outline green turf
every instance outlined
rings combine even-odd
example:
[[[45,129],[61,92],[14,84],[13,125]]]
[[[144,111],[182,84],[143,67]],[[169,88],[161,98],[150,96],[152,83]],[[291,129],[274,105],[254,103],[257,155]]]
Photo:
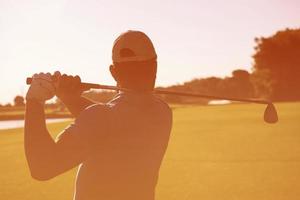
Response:
[[[299,199],[300,193],[300,103],[282,103],[276,105],[279,115],[279,123],[271,126],[262,121],[262,114],[265,107],[261,105],[253,105],[240,104],[221,106],[179,106],[174,108],[174,124],[168,150],[161,168],[160,177],[156,192],[157,200],[196,200],[200,199],[211,200],[255,200],[272,200]],[[33,200],[72,199],[75,169],[52,180],[45,182],[39,182],[31,179],[25,160],[23,148],[23,129],[18,129],[0,131],[0,156],[1,160],[0,167],[1,171],[0,178],[0,199],[19,200]],[[49,125],[50,131],[55,135],[65,127],[67,123]]]

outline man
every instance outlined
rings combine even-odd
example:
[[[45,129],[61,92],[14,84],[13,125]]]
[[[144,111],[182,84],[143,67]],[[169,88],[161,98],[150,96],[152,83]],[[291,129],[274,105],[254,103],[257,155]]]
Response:
[[[158,178],[159,169],[168,143],[172,122],[172,115],[170,107],[152,94],[155,83],[157,64],[155,50],[151,41],[144,33],[137,31],[129,31],[120,35],[115,41],[112,52],[113,63],[110,67],[110,71],[118,86],[129,89],[125,92],[121,92],[112,100],[108,103],[101,103],[95,104],[87,99],[81,97],[82,90],[79,76],[74,77],[55,73],[53,77],[48,73],[35,74],[26,97],[25,134],[25,152],[32,177],[38,180],[48,180],[79,165],[76,181],[76,189],[74,195],[74,200],[92,200],[96,199],[115,200],[153,200],[155,188]],[[65,129],[58,137],[56,141],[52,139],[45,125],[45,118],[43,106],[45,101],[56,95],[63,101],[76,118],[75,122]]]

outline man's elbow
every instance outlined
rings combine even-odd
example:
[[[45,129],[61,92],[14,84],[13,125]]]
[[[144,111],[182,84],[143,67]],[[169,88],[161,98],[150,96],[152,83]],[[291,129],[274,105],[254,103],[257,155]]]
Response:
[[[36,180],[41,181],[46,181],[51,179],[55,177],[55,175],[48,170],[42,169],[34,169],[36,170],[30,169],[31,177]]]

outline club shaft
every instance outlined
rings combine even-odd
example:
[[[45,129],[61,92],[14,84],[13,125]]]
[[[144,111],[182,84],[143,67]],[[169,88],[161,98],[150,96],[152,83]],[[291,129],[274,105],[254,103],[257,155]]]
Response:
[[[161,89],[155,89],[153,92],[153,93],[158,94],[173,95],[180,96],[195,97],[209,99],[228,100],[232,101],[245,102],[251,103],[266,104],[270,104],[271,102],[264,100],[254,99],[238,98],[230,97],[218,96],[195,93],[185,92],[172,91]],[[81,85],[81,87],[87,90],[90,89],[102,89],[106,90],[125,91],[131,91],[128,89],[115,86],[104,85],[91,83],[86,83],[82,82]],[[26,82],[28,85],[31,84],[32,80],[32,78],[28,78],[27,77]]]

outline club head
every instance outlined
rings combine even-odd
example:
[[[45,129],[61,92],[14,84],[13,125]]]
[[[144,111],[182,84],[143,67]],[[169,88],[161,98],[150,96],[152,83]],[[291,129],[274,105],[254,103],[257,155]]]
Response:
[[[275,106],[271,103],[269,103],[266,108],[264,114],[264,121],[268,123],[272,123],[272,124],[277,122],[278,121],[278,117],[277,112]]]

